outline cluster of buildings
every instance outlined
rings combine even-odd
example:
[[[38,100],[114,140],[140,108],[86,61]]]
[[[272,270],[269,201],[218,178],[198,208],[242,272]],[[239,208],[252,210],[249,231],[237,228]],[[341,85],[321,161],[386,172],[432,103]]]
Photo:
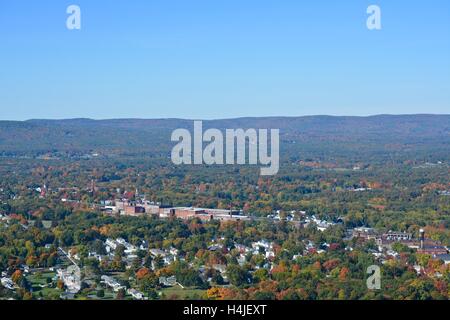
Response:
[[[389,232],[380,234],[374,228],[360,227],[351,230],[352,236],[353,238],[357,238],[365,240],[374,240],[378,248],[379,256],[381,252],[385,252],[392,256],[397,256],[396,252],[393,250],[392,245],[395,243],[399,243],[417,251],[417,253],[429,255],[436,259],[440,259],[444,261],[444,263],[449,264],[450,260],[449,249],[437,241],[425,238],[425,232],[422,228],[419,232],[419,237],[415,239],[411,233],[389,231]]]
[[[249,271],[252,273],[261,268],[272,270],[273,262],[275,256],[274,247],[274,243],[263,239],[263,240],[252,242],[249,246],[235,242],[233,243],[232,247],[227,247],[222,243],[224,238],[212,240],[212,242],[208,247],[208,251],[223,251],[228,253],[232,249],[237,250],[239,254],[236,258],[239,265],[242,266],[248,262],[248,257],[254,255],[263,255],[265,259],[262,266],[255,266],[255,270]],[[211,283],[212,279],[207,275],[210,268],[218,272],[222,277],[224,284],[228,284],[229,280],[227,276],[227,265],[218,263],[209,266],[201,265],[198,269],[200,276],[203,280]]]
[[[74,294],[80,291],[81,289],[81,272],[79,267],[75,265],[71,265],[66,269],[58,269],[57,272],[57,276],[63,281],[66,288],[66,292],[70,294]]]
[[[174,217],[187,220],[194,218],[198,218],[204,221],[217,220],[232,220],[236,221],[241,220],[249,220],[248,216],[243,215],[241,211],[237,210],[214,209],[187,207],[176,207],[166,206],[152,202],[143,200],[136,201],[132,201],[125,199],[117,199],[114,201],[105,201],[100,209],[104,212],[110,214],[116,214],[130,216],[140,216],[147,215],[156,216],[160,218],[169,218]]]
[[[314,224],[316,226],[317,230],[322,231],[322,232],[333,226],[337,224],[338,223],[331,222],[324,220],[319,219],[314,215],[310,216],[312,217],[306,217],[303,225],[306,227],[310,224]]]
[[[169,265],[173,262],[179,259],[178,249],[174,248],[166,249],[160,249],[154,248],[150,249],[146,240],[142,240],[140,244],[136,245],[128,243],[125,239],[121,238],[114,239],[108,238],[104,241],[104,246],[106,251],[106,255],[99,254],[92,251],[88,252],[88,257],[94,258],[100,262],[105,261],[111,261],[114,259],[115,253],[119,246],[123,246],[124,250],[123,249],[124,256],[122,258],[127,265],[127,268],[129,268],[133,262],[138,256],[139,251],[147,251],[154,257],[160,257],[164,265]],[[153,270],[157,269],[155,264],[155,260],[152,260],[152,266],[151,266]]]
[[[151,249],[149,250],[150,254],[154,257],[161,257],[165,265],[168,265],[175,261],[179,259],[178,254],[178,249],[174,248],[164,250],[160,249]],[[154,270],[156,269],[155,260],[153,260],[151,264],[152,269]]]
[[[295,214],[298,213],[294,210],[290,211],[285,217],[282,217],[280,209],[275,212],[275,214],[268,215],[267,218],[277,221],[285,220],[291,222],[295,220]],[[303,211],[298,212],[302,215],[307,214],[305,213],[307,212]]]
[[[119,245],[120,247],[120,245],[124,247],[124,253],[131,258],[134,258],[138,256],[134,255],[137,253],[138,249],[137,247],[129,243],[124,239],[122,238],[118,238],[114,240],[109,238],[105,240],[105,248],[108,254],[116,250]],[[141,245],[144,246],[144,244]]]

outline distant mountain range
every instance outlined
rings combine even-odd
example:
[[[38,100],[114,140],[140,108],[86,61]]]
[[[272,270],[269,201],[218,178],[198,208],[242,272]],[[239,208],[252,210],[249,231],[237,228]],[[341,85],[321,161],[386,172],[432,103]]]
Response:
[[[381,115],[365,117],[307,116],[303,117],[265,117],[212,120],[203,120],[204,128],[279,128],[283,147],[289,150],[288,154],[295,156],[296,152],[325,157],[351,152],[364,152],[393,154],[401,152],[409,154],[428,152],[437,155],[450,154],[450,115],[430,115]],[[0,121],[0,153],[6,154],[17,153],[74,152],[95,152],[120,154],[147,153],[158,155],[167,154],[173,144],[170,140],[171,132],[177,128],[186,128],[192,130],[193,121],[182,119],[117,119],[109,120],[69,119],[60,120]]]

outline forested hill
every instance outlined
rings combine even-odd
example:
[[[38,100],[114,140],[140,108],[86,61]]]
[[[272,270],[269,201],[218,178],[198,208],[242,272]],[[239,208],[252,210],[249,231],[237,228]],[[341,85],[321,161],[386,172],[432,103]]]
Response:
[[[444,157],[450,153],[450,115],[380,115],[367,117],[343,117],[325,116],[245,118],[203,121],[205,128],[280,128],[282,149],[289,150],[288,154],[303,152],[312,157],[360,152],[369,152],[373,154],[385,153],[391,155],[400,153],[425,155],[430,152],[434,156]],[[169,152],[172,145],[170,138],[172,130],[179,128],[187,128],[192,131],[193,121],[178,119],[120,119],[108,120],[71,119],[61,120],[0,121],[0,151],[3,155],[54,152],[94,152],[117,154],[149,153],[162,154]]]

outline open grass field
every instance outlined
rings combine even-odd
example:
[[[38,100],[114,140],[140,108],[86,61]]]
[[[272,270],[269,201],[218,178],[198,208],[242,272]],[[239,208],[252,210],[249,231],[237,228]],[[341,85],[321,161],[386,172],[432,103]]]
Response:
[[[206,294],[206,290],[199,289],[193,288],[184,288],[184,289],[179,286],[174,286],[176,287],[165,288],[161,290],[161,293],[165,295],[166,298],[177,297],[177,299],[191,299],[195,298],[202,299],[204,298]]]

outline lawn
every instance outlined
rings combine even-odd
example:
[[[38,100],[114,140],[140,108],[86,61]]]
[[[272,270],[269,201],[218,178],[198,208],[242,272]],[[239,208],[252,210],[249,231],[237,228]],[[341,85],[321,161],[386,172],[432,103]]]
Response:
[[[165,296],[166,299],[171,297],[172,296],[176,295],[178,300],[179,299],[192,299],[193,296],[200,297],[200,298],[204,296],[206,292],[205,290],[193,288],[186,288],[184,289],[179,286],[174,286],[176,287],[171,287],[162,289],[161,291]]]
[[[47,285],[46,279],[55,277],[56,273],[48,271],[38,272],[26,276],[26,277],[30,284],[33,288],[33,293],[34,297],[39,298],[42,293],[42,298],[47,299],[50,297],[55,298],[59,297],[62,291],[56,288],[52,288],[46,287],[42,288],[41,285]]]
[[[33,285],[31,286],[45,285],[47,284],[46,279],[55,277],[56,273],[54,272],[47,271],[45,272],[39,273],[39,272],[31,274],[32,275],[27,276],[27,280]]]

